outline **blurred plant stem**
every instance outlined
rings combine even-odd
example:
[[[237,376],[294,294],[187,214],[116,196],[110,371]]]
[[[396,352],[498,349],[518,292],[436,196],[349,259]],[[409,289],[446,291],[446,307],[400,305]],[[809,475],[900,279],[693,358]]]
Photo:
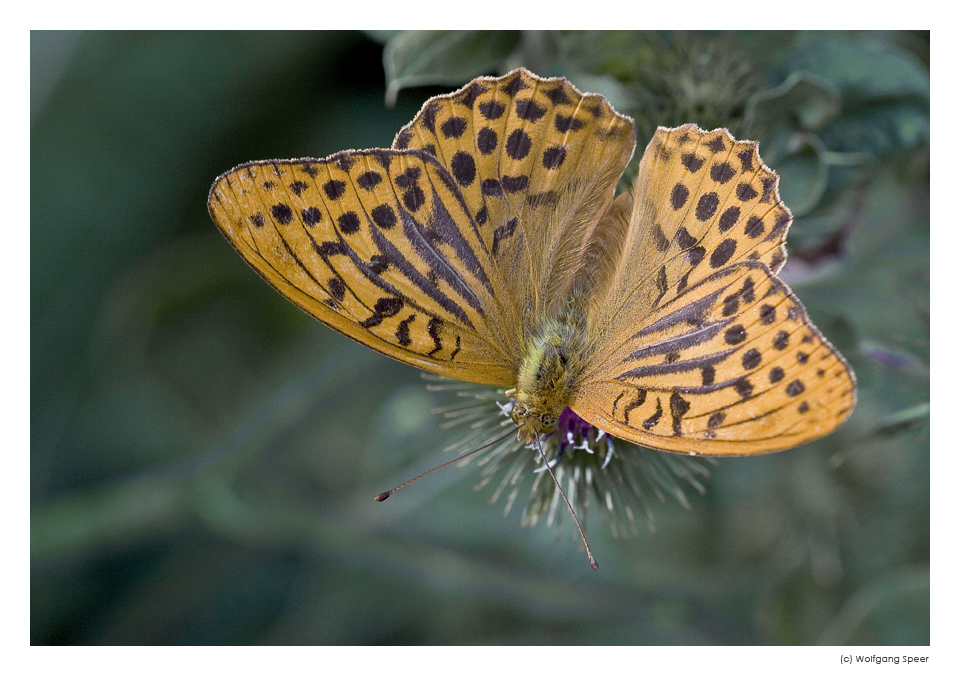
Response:
[[[92,552],[103,547],[120,545],[176,530],[197,519],[214,526],[226,517],[224,504],[243,505],[232,486],[238,473],[255,462],[258,455],[268,452],[317,413],[318,409],[349,382],[360,375],[354,355],[360,348],[350,344],[323,361],[322,365],[288,385],[250,414],[238,417],[243,421],[219,446],[204,454],[190,466],[167,469],[153,475],[143,474],[123,480],[110,487],[101,486],[67,494],[33,508],[31,522],[31,554],[34,564]],[[245,510],[240,509],[235,514],[246,519]],[[226,529],[235,532],[243,529],[235,525]],[[244,525],[247,530],[255,523],[251,520]]]
[[[100,488],[72,493],[49,502],[32,510],[31,523],[31,556],[33,564],[42,564],[67,558],[89,554],[106,547],[121,545],[150,536],[173,532],[190,519],[189,496],[192,483],[178,478],[136,478],[111,488]]]

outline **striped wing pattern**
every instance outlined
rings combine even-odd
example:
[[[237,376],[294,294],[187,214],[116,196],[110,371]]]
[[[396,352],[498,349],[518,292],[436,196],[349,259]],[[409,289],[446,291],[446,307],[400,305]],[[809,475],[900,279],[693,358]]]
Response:
[[[503,328],[510,325],[496,299],[505,293],[473,220],[447,170],[423,151],[349,151],[323,159],[255,162],[239,166],[217,179],[209,195],[209,209],[220,230],[256,271],[288,298],[322,322],[388,356],[431,372],[471,381],[505,385],[512,383],[515,355],[519,348]]]
[[[761,162],[755,143],[735,142],[726,130],[703,131],[691,124],[675,129],[659,129],[642,158],[624,245],[624,262],[591,323],[598,336],[572,407],[583,418],[617,436],[657,449],[712,455],[738,455],[782,450],[827,434],[850,416],[856,401],[855,377],[849,366],[809,320],[801,303],[773,271],[781,269],[786,257],[784,242],[792,217],[779,198],[776,175]]]
[[[655,448],[700,454],[739,455],[782,450],[827,434],[848,417],[856,402],[852,370],[810,321],[798,299],[761,263],[751,261],[729,266],[708,276],[659,309],[626,342],[609,352],[601,369],[603,375],[585,383],[572,407],[583,418],[615,435]]]
[[[424,149],[449,168],[481,231],[481,235],[509,289],[510,300],[533,326],[567,296],[593,229],[610,202],[617,182],[636,146],[633,120],[615,112],[602,95],[581,93],[563,78],[542,79],[522,68],[499,78],[477,78],[459,91],[430,99],[413,121],[397,134],[393,147]]]

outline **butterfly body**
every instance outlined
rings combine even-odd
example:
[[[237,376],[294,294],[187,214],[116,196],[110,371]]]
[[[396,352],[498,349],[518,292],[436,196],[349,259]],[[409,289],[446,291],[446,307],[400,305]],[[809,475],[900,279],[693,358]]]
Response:
[[[525,444],[532,444],[538,435],[554,431],[561,414],[570,404],[577,387],[577,377],[584,372],[588,333],[585,314],[586,298],[579,293],[571,295],[556,317],[544,320],[527,341],[528,345],[516,376],[516,387],[507,393],[515,402],[510,416],[518,426],[518,439]]]
[[[544,79],[521,68],[500,78],[478,78],[456,92],[428,100],[414,120],[399,132],[391,148],[342,152],[324,159],[276,160],[243,164],[216,179],[207,206],[222,232],[253,268],[290,300],[336,330],[388,356],[436,374],[509,388],[519,440],[529,443],[553,429],[565,408],[610,434],[658,450],[709,455],[740,455],[781,450],[829,433],[849,416],[857,400],[853,371],[808,319],[801,303],[776,276],[786,259],[785,238],[793,216],[779,198],[776,175],[760,161],[756,143],[734,140],[725,129],[705,131],[691,125],[657,131],[642,158],[633,192],[614,198],[614,188],[636,145],[634,123],[597,94],[582,94],[563,78]]]

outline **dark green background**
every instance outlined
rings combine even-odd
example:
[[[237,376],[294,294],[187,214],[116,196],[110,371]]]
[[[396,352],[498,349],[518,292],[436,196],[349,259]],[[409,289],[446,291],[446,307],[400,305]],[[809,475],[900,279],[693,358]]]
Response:
[[[31,43],[31,637],[34,644],[382,643],[715,644],[929,644],[929,33],[545,34],[190,33],[33,33]],[[820,328],[847,356],[860,378],[860,404],[848,424],[824,440],[782,454],[718,462],[704,496],[692,495],[690,511],[670,502],[656,507],[657,534],[615,541],[599,518],[588,525],[600,572],[591,573],[568,530],[520,529],[518,507],[506,518],[472,489],[477,469],[441,471],[379,506],[372,496],[448,458],[439,450],[458,433],[439,430],[430,410],[443,400],[425,390],[417,372],[356,345],[306,316],[263,283],[222,239],[206,213],[206,194],[214,177],[244,160],[328,155],[347,148],[386,146],[427,97],[520,64],[608,95],[618,109],[638,118],[638,158],[654,125],[693,122],[761,140],[762,158],[782,175],[782,197],[796,212],[786,276]],[[386,61],[397,106],[387,109],[383,45],[390,38]]]

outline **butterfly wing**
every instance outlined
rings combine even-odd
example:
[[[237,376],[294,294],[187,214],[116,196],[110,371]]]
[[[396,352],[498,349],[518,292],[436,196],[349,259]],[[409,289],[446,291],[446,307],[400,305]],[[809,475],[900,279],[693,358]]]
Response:
[[[810,322],[800,302],[774,274],[785,262],[784,237],[793,217],[778,197],[777,176],[760,161],[755,143],[736,142],[725,129],[706,132],[688,125],[670,130],[660,128],[647,148],[633,193],[631,217],[609,213],[597,231],[606,232],[617,271],[590,282],[590,355],[571,408],[585,419],[608,432],[646,446],[671,451],[721,455],[737,455],[781,450],[827,434],[847,418],[855,405],[855,378],[847,363]]]
[[[610,433],[642,445],[663,450],[716,455],[739,455],[782,450],[827,434],[847,418],[856,403],[853,373],[840,355],[820,334],[795,296],[763,263],[751,261],[723,267],[658,308],[639,329],[635,328],[594,364],[571,408],[583,418]]]
[[[330,327],[386,355],[428,371],[468,381],[502,385],[512,384],[517,348],[515,335],[505,330],[510,321],[496,299],[505,295],[503,284],[472,217],[450,175],[431,155],[421,151],[372,150],[343,152],[325,159],[255,162],[242,165],[219,177],[211,189],[207,207],[221,231],[251,266],[287,298]]]
[[[736,141],[725,128],[706,132],[690,124],[673,129],[659,128],[643,153],[632,195],[630,219],[614,219],[621,231],[622,247],[606,252],[620,263],[608,286],[591,290],[595,314],[608,315],[630,303],[641,317],[647,315],[719,268],[746,260],[762,261],[775,274],[786,260],[785,240],[792,216],[778,196],[778,176],[761,161],[756,142]]]
[[[543,79],[521,68],[499,78],[477,78],[459,91],[429,100],[414,120],[397,135],[393,148],[420,148],[434,155],[451,172],[478,226],[485,245],[507,285],[509,297],[529,336],[569,293],[577,267],[597,223],[612,198],[617,181],[633,152],[635,140],[633,120],[617,113],[601,95],[581,93],[563,78]]]

